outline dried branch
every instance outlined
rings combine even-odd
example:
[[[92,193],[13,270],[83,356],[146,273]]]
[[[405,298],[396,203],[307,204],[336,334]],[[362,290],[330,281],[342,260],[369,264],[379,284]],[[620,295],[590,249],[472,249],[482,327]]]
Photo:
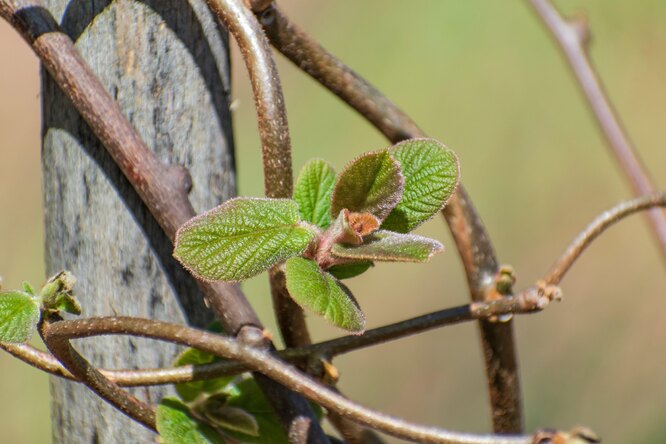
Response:
[[[0,0],[0,15],[10,23],[30,45],[49,73],[71,101],[113,158],[169,238],[173,240],[178,227],[195,215],[188,196],[192,181],[184,168],[164,166],[149,149],[77,51],[69,37],[61,31],[51,14],[34,0]],[[208,304],[215,312],[226,331],[237,333],[243,327],[255,326],[255,336],[261,337],[261,323],[238,286],[221,283],[205,283],[201,284]],[[210,5],[218,17],[225,20],[242,47],[251,52],[257,63],[271,67],[270,53],[256,43],[263,37],[255,19],[238,0],[210,0]],[[258,375],[257,380],[267,397],[280,412],[282,421],[290,423],[296,416],[304,416],[310,419],[310,442],[328,443],[312,410],[304,399],[285,391],[281,386]],[[282,101],[281,93],[263,87],[264,83],[274,84],[264,75],[272,75],[274,70],[252,79],[259,89],[257,100],[258,114],[268,119],[281,119],[269,103]],[[291,180],[284,182],[285,173],[281,169],[292,170],[283,157],[274,160],[274,170],[279,172],[280,178],[266,178],[274,187],[290,190]],[[280,135],[268,131],[260,131],[267,156],[280,153]],[[272,346],[265,340],[264,347]]]
[[[666,207],[666,193],[656,193],[640,197],[622,202],[598,216],[575,238],[562,255],[553,266],[550,271],[543,280],[548,284],[557,286],[566,273],[587,247],[602,233],[612,225],[624,218],[639,211],[645,210],[657,207]]]
[[[50,352],[60,362],[81,382],[106,401],[136,421],[150,429],[156,432],[156,415],[152,408],[116,385],[110,381],[75,351],[69,342],[69,339],[60,335],[51,335],[51,326],[62,319],[54,316],[43,319],[39,328],[40,334]]]
[[[435,428],[416,425],[372,410],[359,405],[338,394],[275,357],[270,352],[250,346],[235,339],[183,326],[158,321],[123,317],[109,317],[70,321],[62,321],[48,325],[46,335],[50,341],[75,339],[107,334],[131,335],[167,341],[196,348],[224,358],[241,361],[250,368],[302,394],[323,406],[353,420],[397,437],[417,442],[438,443],[465,443],[469,444],[484,443],[528,444],[533,442],[533,436],[479,435],[452,432]]]
[[[311,76],[358,112],[394,143],[409,138],[426,136],[407,115],[365,80],[337,59],[287,18],[274,4],[258,10],[258,16],[272,44],[293,63]],[[523,421],[516,353],[514,347],[512,322],[499,324],[483,321],[480,326],[491,400],[494,428],[496,432],[516,433],[521,431]],[[455,241],[465,269],[473,301],[483,301],[487,294],[487,286],[498,270],[498,263],[488,235],[464,188],[460,186],[446,208],[444,214]]]
[[[534,10],[560,47],[593,114],[606,141],[621,169],[626,176],[636,196],[651,194],[656,190],[643,164],[606,92],[598,75],[595,71],[587,52],[587,42],[590,34],[585,20],[566,20],[549,0],[529,0]],[[654,208],[648,215],[655,236],[659,244],[662,255],[666,260],[666,213],[662,210]]]

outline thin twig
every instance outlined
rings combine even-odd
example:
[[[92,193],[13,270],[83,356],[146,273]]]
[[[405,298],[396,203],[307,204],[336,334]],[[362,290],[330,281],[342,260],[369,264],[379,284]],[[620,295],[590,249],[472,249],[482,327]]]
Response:
[[[533,436],[479,435],[453,432],[409,423],[403,420],[371,410],[349,400],[285,363],[268,352],[245,344],[232,338],[210,333],[185,326],[137,318],[115,317],[67,321],[62,321],[48,325],[46,334],[50,341],[76,339],[108,334],[131,335],[167,341],[196,348],[224,358],[241,361],[253,370],[261,373],[318,403],[328,409],[333,410],[359,423],[364,424],[400,438],[416,442],[453,444],[458,443],[527,444],[533,442]]]
[[[612,225],[624,218],[639,211],[650,209],[657,207],[666,207],[666,193],[654,193],[649,195],[640,197],[622,202],[610,209],[604,212],[596,218],[575,238],[562,255],[556,262],[543,281],[551,285],[558,285],[561,280],[573,264],[580,256],[587,247],[602,233]]]
[[[620,168],[626,176],[636,196],[653,193],[656,189],[625,129],[618,114],[605,91],[600,78],[593,66],[587,52],[587,43],[589,36],[589,30],[584,20],[569,21],[564,18],[550,0],[529,0],[531,5],[562,51],[590,108],[605,139]],[[666,260],[666,213],[662,210],[654,208],[648,215],[655,236],[659,244],[662,255]]]
[[[272,44],[293,63],[335,94],[370,122],[393,143],[406,139],[426,136],[421,129],[400,109],[365,80],[332,55],[284,15],[273,3],[257,13]],[[480,323],[482,340],[492,408],[494,430],[498,432],[517,433],[521,431],[523,420],[518,369],[511,322],[499,324],[485,321]],[[489,237],[462,184],[443,212],[457,246],[468,280],[472,301],[483,301],[498,269],[498,263]]]
[[[187,196],[192,180],[184,168],[164,166],[149,149],[75,48],[70,38],[60,30],[52,15],[35,0],[0,0],[0,14],[24,37],[49,73],[71,101],[113,158],[169,238],[173,240],[176,230],[196,214]],[[201,283],[207,302],[215,312],[225,330],[234,333],[254,326],[256,336],[261,337],[261,322],[238,286],[224,283]],[[211,7],[219,18],[224,20],[236,38],[258,63],[270,65],[272,59],[259,25],[239,0],[209,0]],[[306,400],[287,392],[279,385],[257,375],[257,380],[269,400],[281,413],[281,418],[285,423],[298,416],[310,418],[310,443],[329,443]],[[252,79],[265,94],[257,97],[258,114],[268,119],[280,119],[280,115],[272,114],[271,101],[282,102],[282,97],[273,90],[267,90],[262,85],[272,79],[259,77]],[[270,155],[282,135],[260,130],[265,155]],[[291,180],[284,182],[285,172],[272,184],[278,189],[282,187],[290,190]],[[290,171],[292,165],[285,165],[284,156],[275,160],[275,172],[283,167]],[[263,342],[266,347],[271,347],[267,340]]]
[[[39,329],[41,337],[49,350],[57,360],[63,364],[65,368],[81,382],[106,401],[133,419],[151,430],[156,432],[156,415],[152,408],[138,399],[109,380],[83,358],[71,345],[68,338],[58,335],[50,335],[51,326],[62,318],[44,318]]]
[[[540,287],[532,287],[516,295],[487,302],[478,302],[442,310],[366,331],[364,335],[350,335],[298,348],[285,349],[277,353],[279,357],[291,363],[307,364],[309,360],[319,357],[329,358],[437,328],[474,320],[496,318],[506,315],[535,313],[542,310],[552,298],[553,292]],[[123,370],[100,369],[101,373],[117,385],[127,387],[171,384],[210,379],[218,377],[239,374],[249,370],[239,362],[227,360],[203,365],[187,365],[173,368],[153,369]],[[72,379],[76,379],[51,355],[26,344],[12,344],[0,342],[0,347],[12,355],[37,368],[53,375]]]

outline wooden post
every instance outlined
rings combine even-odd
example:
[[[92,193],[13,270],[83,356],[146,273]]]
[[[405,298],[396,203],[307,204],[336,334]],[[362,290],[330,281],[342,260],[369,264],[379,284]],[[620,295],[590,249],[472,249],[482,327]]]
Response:
[[[234,194],[234,161],[229,105],[229,66],[227,33],[217,25],[202,0],[147,0],[140,2],[125,0],[47,0],[48,7],[149,146],[164,163],[185,165],[193,176],[192,203],[198,212],[215,206]],[[92,132],[48,75],[44,72],[42,89],[43,111],[43,161],[47,272],[51,274],[66,268],[78,276],[77,293],[87,315],[131,315],[205,326],[211,319],[196,284],[171,257],[172,246]],[[155,435],[120,413],[80,385],[51,378],[53,442],[58,443],[147,443],[155,441]],[[96,365],[107,369],[169,366],[178,350],[175,346],[136,338],[107,337],[73,342],[79,351]],[[133,394],[154,403],[167,392],[165,388],[149,389],[132,389]]]

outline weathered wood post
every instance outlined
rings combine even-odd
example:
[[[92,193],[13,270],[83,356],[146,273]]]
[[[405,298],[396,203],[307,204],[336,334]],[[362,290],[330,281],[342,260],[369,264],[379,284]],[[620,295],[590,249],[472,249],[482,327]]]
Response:
[[[228,34],[217,25],[202,0],[177,1],[147,0],[140,2],[125,0],[47,0],[48,7],[149,146],[163,162],[187,166],[193,177],[192,202],[197,212],[212,207],[234,194],[234,161],[228,100],[229,84]],[[69,268],[78,278],[77,291],[86,316],[123,314],[202,325],[211,320],[195,282],[171,258],[171,244],[94,135],[48,75],[44,73],[42,90],[43,110],[43,161],[47,272],[51,274]],[[51,383],[53,439],[55,443],[154,443],[155,435],[115,410],[83,386],[52,377]],[[109,337],[75,342],[75,346],[96,365],[105,368],[128,368],[168,366],[178,350],[174,346],[135,338]],[[153,402],[165,393],[165,389],[135,389],[133,394]]]

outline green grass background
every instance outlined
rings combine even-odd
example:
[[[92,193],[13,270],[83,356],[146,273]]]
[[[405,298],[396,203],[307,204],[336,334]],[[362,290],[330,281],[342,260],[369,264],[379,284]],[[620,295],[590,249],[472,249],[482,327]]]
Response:
[[[523,1],[471,0],[336,0],[283,1],[286,11],[328,48],[399,104],[428,134],[443,141],[460,155],[464,182],[488,228],[502,263],[512,264],[518,272],[518,287],[529,285],[545,273],[574,235],[600,211],[631,195],[554,44]],[[666,288],[664,264],[642,217],[633,217],[610,230],[587,252],[562,283],[565,300],[536,315],[515,319],[528,431],[543,426],[567,428],[580,424],[590,426],[610,443],[662,443],[666,437],[666,325],[662,309]],[[490,428],[486,389],[476,326],[469,324],[439,330],[338,358],[335,362],[342,374],[341,386],[347,395],[364,404],[421,423],[464,431],[487,432]],[[660,189],[666,187],[666,3],[660,0],[562,0],[557,3],[567,12],[583,10],[589,14],[593,35],[591,55],[618,110]],[[38,63],[24,42],[4,22],[0,24],[0,269],[5,288],[17,288],[23,280],[43,282],[43,234],[40,189]],[[418,230],[444,242],[448,249],[427,265],[383,264],[349,283],[374,327],[467,301],[464,275],[446,226],[438,216]],[[291,126],[295,169],[312,157],[324,157],[339,168],[361,152],[387,146],[381,135],[326,91],[278,55]],[[0,354],[0,427],[3,443],[49,443],[48,378],[5,354]],[[234,52],[234,121],[241,195],[262,195],[260,149],[252,100],[242,61]],[[275,333],[265,275],[244,284],[252,303]],[[316,340],[340,334],[319,319],[309,317]]]

